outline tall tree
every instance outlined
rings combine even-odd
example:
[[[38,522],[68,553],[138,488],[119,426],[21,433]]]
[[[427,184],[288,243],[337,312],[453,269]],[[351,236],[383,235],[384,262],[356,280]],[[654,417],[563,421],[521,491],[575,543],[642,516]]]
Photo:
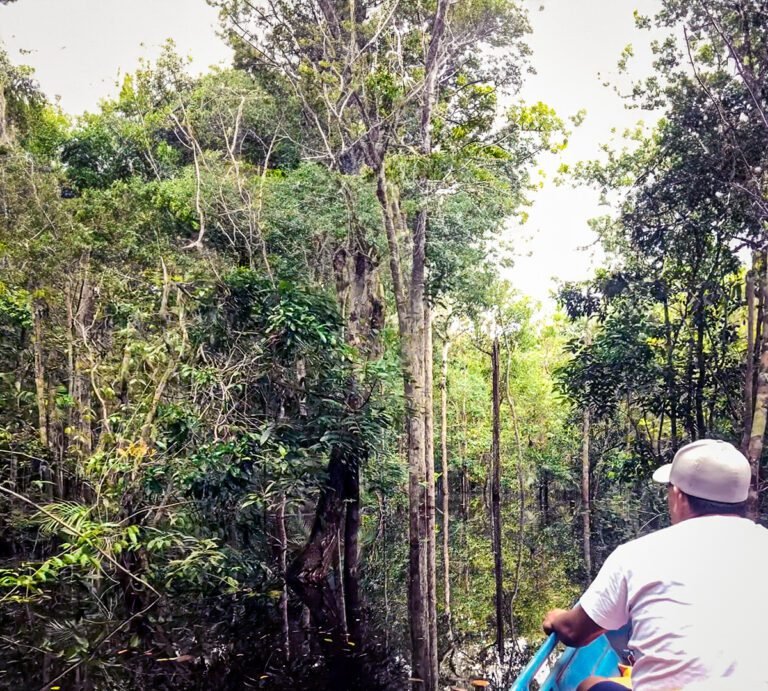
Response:
[[[426,442],[428,406],[432,398],[426,363],[431,361],[427,297],[430,217],[436,215],[434,192],[455,182],[471,191],[476,172],[501,165],[499,180],[504,186],[504,166],[517,168],[528,163],[523,152],[530,142],[519,120],[495,132],[496,91],[518,83],[520,38],[528,25],[513,2],[499,3],[490,8],[483,3],[452,4],[446,0],[430,3],[304,2],[298,3],[277,2],[264,9],[233,2],[218,3],[242,60],[285,81],[303,106],[308,121],[313,124],[316,149],[331,168],[346,172],[357,171],[364,162],[375,181],[389,260],[390,276],[398,320],[405,401],[409,476],[409,602],[413,675],[419,688],[431,690],[437,686],[437,649],[434,603],[434,537],[429,527],[434,524],[434,488],[426,481],[433,471]],[[502,59],[478,59],[484,50],[493,50]],[[519,150],[520,160],[503,147]]]
[[[492,390],[491,394],[492,410],[492,435],[490,479],[491,493],[491,516],[495,587],[496,642],[499,660],[503,662],[505,650],[504,625],[503,557],[502,553],[501,498],[501,440],[500,431],[501,427],[500,348],[499,337],[495,336],[492,341],[491,358]]]
[[[711,150],[720,160],[732,163],[719,176],[721,186],[729,188],[731,203],[748,208],[757,224],[747,228],[739,239],[751,247],[753,257],[760,257],[766,242],[764,223],[768,215],[768,199],[766,195],[766,163],[765,148],[768,141],[768,112],[765,101],[768,67],[765,7],[747,0],[685,3],[666,0],[655,18],[656,25],[666,27],[683,27],[683,49],[675,53],[674,42],[668,41],[663,50],[665,57],[659,64],[668,82],[667,93],[672,93],[686,83],[687,77],[682,75],[683,70],[692,71],[696,86],[709,103],[709,121],[701,123],[696,129],[715,130],[720,135]],[[744,437],[749,429],[750,442],[745,447],[753,472],[753,486],[750,501],[751,513],[756,516],[759,502],[759,478],[765,429],[764,414],[752,405],[751,399],[745,405],[748,420],[745,425]],[[759,360],[755,396],[762,401],[768,397],[765,363]],[[752,350],[747,348],[748,370],[752,368]],[[650,19],[640,18],[641,25],[650,26]],[[762,273],[757,264],[753,263],[752,271]],[[753,386],[751,377],[746,389]]]
[[[448,451],[448,376],[450,343],[448,329],[446,325],[441,352],[440,405],[440,428],[442,527],[443,587],[443,595],[444,599],[443,610],[446,620],[448,638],[452,639],[451,608],[450,553],[449,547],[450,527],[450,485]]]

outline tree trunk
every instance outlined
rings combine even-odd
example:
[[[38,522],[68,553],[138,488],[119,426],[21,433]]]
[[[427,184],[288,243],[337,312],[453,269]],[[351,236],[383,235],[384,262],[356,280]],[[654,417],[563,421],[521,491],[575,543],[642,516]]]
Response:
[[[359,470],[368,453],[362,441],[358,444],[335,446],[331,451],[326,484],[321,490],[309,539],[287,570],[287,582],[309,610],[329,656],[329,666],[336,685],[340,688],[355,687],[363,682],[361,657],[350,653],[364,651],[359,588],[359,551],[358,536],[360,524]],[[367,359],[379,357],[381,349],[381,332],[384,320],[383,301],[377,267],[372,251],[361,238],[353,238],[333,256],[338,303],[346,319],[345,339]],[[340,549],[339,538],[343,531],[343,572],[338,590],[329,576]],[[354,411],[363,404],[356,379],[352,376],[347,386],[347,403]],[[350,650],[345,629],[345,622],[349,622],[349,634],[356,650]],[[345,611],[341,610],[342,599]]]
[[[431,307],[425,299],[424,306],[425,343],[424,349],[425,390],[425,459],[426,481],[427,583],[427,612],[429,631],[429,649],[431,672],[434,679],[438,680],[439,668],[437,643],[436,568],[436,490],[434,444],[433,358],[433,343]]]
[[[4,84],[0,81],[0,147],[4,148],[11,145],[11,141],[10,127],[9,125],[7,115],[7,104],[4,91]]]
[[[38,435],[40,443],[43,448],[48,449],[48,411],[46,377],[44,361],[43,338],[43,323],[45,311],[45,306],[41,299],[34,299],[32,306],[33,328],[34,372],[36,399],[38,414]]]
[[[747,335],[745,366],[744,411],[741,449],[746,455],[748,452],[753,416],[755,342],[755,283],[753,271],[748,271],[746,278],[746,301]]]
[[[279,559],[280,575],[283,580],[282,592],[280,599],[280,606],[282,630],[283,653],[287,663],[291,658],[290,633],[290,628],[288,606],[288,594],[286,578],[287,568],[287,542],[286,519],[285,515],[286,503],[285,495],[279,503],[276,518],[276,529],[277,545],[279,553]]]
[[[507,361],[505,371],[505,397],[509,407],[514,434],[517,459],[518,513],[518,534],[513,589],[508,601],[508,605],[512,630],[512,638],[516,641],[514,618],[514,607],[520,588],[525,537],[525,487],[524,464],[524,453],[520,434],[519,423],[515,404],[510,385],[511,357],[511,349],[507,343]]]
[[[410,357],[405,359],[404,376],[412,378],[413,397],[409,400],[407,383],[405,387],[407,415],[412,418],[409,439],[409,465],[411,469],[411,521],[415,519],[422,506],[426,515],[422,523],[414,522],[410,528],[418,528],[419,538],[416,542],[411,536],[411,549],[419,549],[421,554],[410,554],[411,580],[409,591],[409,607],[416,623],[411,628],[413,651],[413,677],[422,679],[422,683],[414,682],[414,689],[421,691],[436,691],[438,684],[437,646],[435,600],[434,471],[432,421],[432,355],[431,316],[426,301],[425,281],[427,236],[427,208],[423,205],[418,213],[412,234],[411,279],[409,289],[411,324]],[[437,0],[424,67],[424,86],[421,105],[421,154],[426,157],[432,154],[431,136],[433,111],[437,96],[437,78],[446,27],[448,8],[451,0]],[[430,441],[419,449],[418,442],[428,432]],[[412,571],[416,563],[428,572],[416,574]],[[427,612],[420,612],[426,588]],[[424,415],[424,425],[418,425],[418,418]],[[428,189],[428,182],[424,173],[424,188]],[[421,490],[412,484],[419,479]],[[417,579],[419,583],[418,589],[414,584]]]
[[[752,361],[753,373],[752,409],[754,412],[755,400],[756,369],[759,360],[760,348],[763,338],[763,325],[764,321],[763,317],[766,307],[764,292],[760,289],[761,263],[760,254],[753,258],[753,269],[755,286],[756,302],[757,302],[754,323],[755,330],[753,359]]]
[[[33,321],[33,333],[32,337],[34,354],[34,372],[36,399],[38,414],[38,437],[42,447],[49,453],[51,439],[48,403],[49,399],[49,394],[46,382],[46,373],[44,357],[43,336],[43,325],[45,314],[45,305],[41,298],[33,299],[32,311]],[[50,460],[52,454],[47,453],[46,462],[39,464],[39,477],[43,484],[44,491],[48,499],[55,497],[53,465]]]
[[[462,396],[461,419],[461,479],[460,488],[461,506],[461,511],[464,521],[467,517],[469,498],[469,483],[467,467],[467,452],[468,448],[467,435],[466,394]]]
[[[355,462],[348,468],[344,478],[345,484],[344,492],[346,505],[344,531],[344,557],[343,588],[348,632],[354,644],[360,652],[363,643],[362,628],[362,609],[359,590],[359,545],[360,511],[360,494],[359,465]]]
[[[582,433],[583,437],[581,467],[581,489],[582,511],[583,545],[583,555],[586,575],[588,580],[591,579],[592,573],[591,546],[591,510],[590,487],[590,413],[589,408],[585,406],[583,413],[583,424]]]
[[[674,352],[672,337],[672,332],[669,313],[668,297],[665,288],[664,299],[664,317],[666,357],[665,372],[670,419],[672,451],[676,453],[679,443],[677,424],[678,410],[677,390],[673,356]]]
[[[408,518],[408,605],[410,628],[413,691],[434,691],[437,681],[433,677],[430,653],[430,632],[427,596],[427,518],[425,438],[425,341],[424,318],[426,242],[426,211],[419,212],[411,235],[412,245],[411,276],[406,297],[399,251],[398,236],[407,232],[395,197],[390,191],[384,168],[380,161],[377,178],[377,194],[383,214],[389,252],[389,262],[398,313],[401,363],[404,384],[405,422],[407,441],[409,511]]]
[[[333,561],[333,580],[335,587],[333,590],[338,600],[337,607],[340,616],[341,628],[344,644],[348,646],[349,636],[349,630],[347,622],[346,597],[345,596],[343,578],[343,526],[340,524],[336,542],[336,548]]]
[[[591,535],[591,508],[590,485],[590,423],[591,423],[589,406],[585,405],[583,413],[582,430],[581,487],[583,556],[587,581],[592,578]],[[585,341],[586,345],[590,345],[592,341],[589,320],[586,325]]]
[[[404,353],[406,420],[408,430],[409,502],[409,567],[408,600],[410,620],[413,678],[421,681],[414,682],[414,689],[433,691],[430,651],[430,633],[428,609],[427,560],[428,540],[427,536],[426,463],[424,444],[425,438],[423,284],[422,277],[421,290],[412,288],[411,293],[419,293],[417,301],[412,298],[411,302],[410,333],[406,335]],[[414,256],[418,263],[420,254],[423,271],[423,242],[415,242]]]
[[[328,479],[320,494],[309,539],[304,547],[286,569],[286,582],[309,609],[314,622],[328,646],[324,646],[334,659],[329,660],[330,665],[347,650],[344,626],[344,613],[339,610],[339,599],[329,577],[338,555],[338,542],[344,511],[344,491],[346,470],[351,460],[340,447],[333,447],[328,468]]]
[[[79,294],[74,313],[74,322],[71,327],[76,335],[74,340],[77,345],[74,355],[74,374],[71,394],[73,401],[73,419],[72,426],[74,435],[71,445],[76,451],[80,459],[86,459],[92,451],[92,443],[90,378],[88,374],[89,363],[85,354],[86,348],[85,340],[88,336],[88,330],[93,317],[93,295],[89,277],[87,264],[83,263]],[[77,342],[78,335],[81,342]]]
[[[690,440],[698,440],[694,413],[695,407],[695,398],[693,378],[694,376],[694,359],[695,343],[693,331],[693,324],[688,324],[689,333],[688,338],[688,347],[686,355],[686,365],[685,388],[687,399],[684,407],[686,431]]]
[[[697,302],[697,307],[695,311],[696,331],[696,363],[697,375],[695,391],[695,402],[696,416],[697,438],[704,438],[707,434],[707,430],[704,415],[704,392],[706,377],[706,362],[704,350],[704,340],[706,321],[705,300],[703,291],[698,295]]]
[[[491,506],[494,561],[496,623],[497,648],[500,661],[504,661],[504,627],[503,604],[503,574],[501,532],[500,488],[500,382],[499,341],[497,336],[492,343],[492,440],[491,461],[492,471],[491,494]]]
[[[758,369],[755,406],[747,452],[747,457],[750,463],[752,474],[752,486],[750,491],[748,508],[750,517],[757,519],[759,511],[760,469],[768,411],[768,309],[764,309],[762,316],[763,321],[760,357]],[[762,266],[760,285],[763,303],[768,306],[768,277],[766,273],[766,262]]]
[[[449,538],[449,501],[450,491],[448,461],[447,406],[448,360],[450,342],[446,333],[442,347],[441,360],[441,379],[440,383],[441,401],[441,425],[440,430],[441,452],[442,533],[444,606],[444,612],[449,640],[453,640],[451,614],[450,565]]]

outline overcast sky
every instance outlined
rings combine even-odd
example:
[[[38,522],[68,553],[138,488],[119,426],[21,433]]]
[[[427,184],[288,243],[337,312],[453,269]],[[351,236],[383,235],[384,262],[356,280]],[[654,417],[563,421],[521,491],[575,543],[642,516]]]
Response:
[[[574,129],[566,151],[559,156],[548,156],[539,163],[546,176],[544,189],[536,194],[528,222],[522,227],[510,227],[508,231],[519,256],[508,276],[521,291],[545,303],[557,280],[579,280],[590,277],[602,258],[595,236],[587,224],[589,219],[609,212],[598,205],[598,193],[588,189],[554,185],[553,180],[559,164],[600,157],[600,145],[612,140],[612,128],[620,132],[642,120],[652,126],[657,116],[625,108],[625,101],[603,83],[610,80],[626,93],[630,82],[648,75],[651,69],[650,34],[634,28],[633,10],[652,15],[658,10],[659,0],[543,0],[529,3],[533,33],[529,40],[537,74],[530,77],[523,89],[523,97],[530,102],[540,100],[552,105],[564,119],[585,108],[587,115],[582,125]],[[628,76],[618,75],[617,64],[622,51],[630,43],[635,50]]]
[[[656,9],[659,0],[527,0],[534,32],[529,39],[537,74],[529,77],[522,95],[528,102],[545,101],[564,118],[586,108],[588,118],[573,134],[562,158],[548,157],[540,165],[546,176],[544,189],[537,193],[528,223],[523,228],[511,223],[505,232],[516,251],[515,267],[506,274],[520,291],[546,304],[555,279],[574,280],[588,277],[601,258],[586,220],[606,212],[597,205],[597,195],[589,190],[555,186],[551,181],[559,164],[598,156],[600,144],[610,139],[612,128],[625,129],[643,116],[640,112],[625,110],[623,101],[601,81],[617,78],[616,65],[623,48],[631,42],[638,56],[631,63],[634,78],[649,73],[648,34],[634,29],[633,9],[649,15]],[[199,72],[214,64],[226,64],[232,54],[217,35],[217,13],[201,0],[20,0],[9,5],[0,5],[0,38],[14,61],[34,66],[41,88],[51,97],[59,97],[62,108],[71,114],[96,109],[99,99],[115,94],[119,76],[134,70],[140,57],[155,58],[166,38],[172,38],[181,54],[192,56],[192,70]]]

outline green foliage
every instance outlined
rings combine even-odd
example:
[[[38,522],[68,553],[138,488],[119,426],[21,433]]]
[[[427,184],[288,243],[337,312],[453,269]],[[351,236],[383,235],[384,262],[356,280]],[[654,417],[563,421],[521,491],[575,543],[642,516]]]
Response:
[[[0,48],[0,102],[3,106],[2,113],[5,121],[0,123],[0,146],[4,147],[8,144],[6,128],[11,130],[11,134],[24,138],[35,126],[39,121],[44,110],[45,99],[34,79],[33,72],[30,68],[22,66],[16,66],[11,63],[4,49]]]
[[[9,683],[41,685],[70,666],[93,688],[223,682],[220,667],[242,670],[233,687],[269,668],[280,638],[284,602],[292,619],[301,612],[293,595],[284,600],[285,563],[300,553],[334,451],[361,464],[361,578],[371,586],[370,612],[385,612],[378,630],[405,645],[403,618],[387,618],[390,582],[404,584],[405,540],[392,538],[403,525],[407,473],[401,450],[404,415],[400,339],[380,285],[388,251],[374,175],[369,115],[379,120],[387,174],[407,232],[416,210],[428,210],[428,294],[439,317],[450,309],[463,330],[454,335],[449,373],[449,463],[452,480],[464,476],[475,489],[486,480],[490,430],[487,343],[489,320],[500,326],[504,337],[508,406],[516,405],[516,425],[504,422],[504,488],[528,501],[546,488],[567,498],[574,486],[569,460],[577,441],[566,423],[571,409],[553,391],[551,372],[562,359],[562,325],[535,325],[530,305],[496,280],[494,246],[507,218],[523,209],[531,187],[528,170],[539,153],[562,150],[568,136],[563,123],[544,103],[498,110],[521,80],[527,20],[516,3],[498,0],[451,4],[456,51],[441,68],[429,154],[421,153],[417,91],[424,69],[424,5],[406,1],[383,26],[379,3],[360,3],[360,17],[344,17],[339,28],[352,45],[368,46],[349,67],[331,54],[310,2],[274,4],[296,33],[239,3],[222,3],[230,18],[256,21],[269,45],[298,59],[266,66],[237,39],[237,66],[192,79],[169,45],[155,65],[143,64],[97,112],[71,120],[41,97],[27,71],[0,61],[0,82],[12,129],[0,160],[0,460],[2,535],[0,666],[13,670]],[[529,516],[505,535],[510,565],[532,554],[538,567],[517,582],[510,566],[505,587],[520,589],[515,619],[529,633],[546,600],[570,592],[574,560],[554,558],[567,550],[568,518],[553,513],[540,528]],[[484,515],[478,510],[466,544],[467,600],[457,606],[459,630],[468,637],[488,622],[490,585]],[[378,313],[360,340],[354,278],[367,269]]]
[[[4,284],[0,282],[0,317],[3,323],[13,328],[29,328],[32,324],[30,309],[30,296],[28,292],[19,288],[9,288]]]
[[[623,133],[623,142],[604,146],[602,160],[582,163],[575,170],[576,177],[597,188],[614,213],[591,222],[609,257],[609,266],[583,285],[563,285],[559,298],[572,323],[573,335],[568,344],[569,359],[557,372],[561,391],[576,405],[576,414],[591,416],[589,464],[592,493],[593,546],[603,541],[595,555],[600,559],[617,543],[660,525],[666,510],[659,495],[648,488],[647,479],[655,467],[670,460],[683,442],[706,437],[723,438],[739,445],[743,431],[753,423],[744,413],[746,362],[756,354],[746,352],[745,250],[751,250],[753,275],[762,275],[765,237],[765,154],[768,137],[763,107],[755,97],[764,90],[766,18],[752,2],[686,3],[664,0],[656,17],[634,16],[639,28],[669,29],[675,35],[652,44],[655,72],[632,90],[634,106],[665,111],[652,132],[641,126]],[[633,52],[629,45],[619,59],[623,69]]]

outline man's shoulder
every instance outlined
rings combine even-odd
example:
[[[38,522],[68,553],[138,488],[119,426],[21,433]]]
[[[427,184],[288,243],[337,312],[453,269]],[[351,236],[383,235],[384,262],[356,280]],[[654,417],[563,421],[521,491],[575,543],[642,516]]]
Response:
[[[679,529],[679,524],[659,529],[628,541],[615,548],[611,555],[612,562],[616,566],[622,565],[626,567],[650,560],[656,561],[661,554],[673,553],[686,541],[686,537]]]
[[[656,530],[628,541],[619,546],[616,550],[628,553],[649,549],[668,542],[674,542],[682,537],[678,529],[680,525],[674,525]]]
[[[738,544],[743,544],[743,538],[749,539],[753,543],[764,543],[768,548],[768,529],[747,519],[734,517],[704,516],[704,517],[688,520],[655,531],[631,540],[619,546],[615,551],[620,558],[628,558],[649,553],[657,553],[665,548],[673,550],[680,545],[701,539],[702,534],[727,540],[730,534]]]

